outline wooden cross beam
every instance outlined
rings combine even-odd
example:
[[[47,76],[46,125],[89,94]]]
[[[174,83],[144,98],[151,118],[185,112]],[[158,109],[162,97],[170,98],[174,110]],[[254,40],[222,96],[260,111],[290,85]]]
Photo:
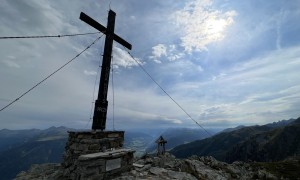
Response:
[[[99,130],[104,130],[106,126],[107,108],[108,106],[107,95],[109,80],[111,62],[111,58],[113,41],[114,39],[116,41],[130,50],[131,50],[132,46],[132,45],[114,33],[115,19],[116,14],[114,11],[110,10],[108,16],[107,28],[106,28],[93,19],[87,15],[85,13],[81,12],[80,17],[80,19],[96,29],[100,31],[106,35],[104,51],[102,65],[100,81],[98,95],[97,101],[96,99],[95,104],[93,120],[92,129],[94,130],[101,129]]]
[[[96,29],[105,34],[106,34],[106,28],[96,21],[87,15],[85,13],[81,12],[80,17],[80,19]],[[116,41],[127,48],[127,49],[131,50],[132,49],[132,45],[120,37],[116,34],[114,34],[114,40]],[[115,12],[114,13],[111,9],[110,11],[114,14],[115,17]]]

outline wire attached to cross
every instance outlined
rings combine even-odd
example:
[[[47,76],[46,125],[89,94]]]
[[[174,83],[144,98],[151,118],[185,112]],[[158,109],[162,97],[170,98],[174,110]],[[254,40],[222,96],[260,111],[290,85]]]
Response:
[[[210,133],[201,125],[184,109],[174,98],[172,98],[170,94],[166,92],[162,86],[155,80],[141,64],[141,63],[136,60],[128,50],[127,52],[131,58],[135,61],[144,72],[144,73],[148,75],[153,82],[170,98],[188,117],[192,120],[201,128],[210,136],[212,136],[212,134]]]
[[[36,36],[12,36],[4,37],[0,37],[0,39],[24,39],[39,38],[57,38],[66,37],[77,36],[88,35],[102,33],[100,32],[96,32],[92,33],[83,33],[73,34],[57,35],[42,35],[38,36],[40,35]]]
[[[35,85],[31,88],[22,94],[17,98],[13,101],[8,104],[1,109],[0,112],[7,108],[19,100],[24,96],[41,84],[52,76],[56,73],[62,69],[77,58],[88,49],[94,44],[102,37],[103,37],[104,34],[103,34],[95,40],[88,46],[82,51],[74,57],[59,68],[42,80]]]

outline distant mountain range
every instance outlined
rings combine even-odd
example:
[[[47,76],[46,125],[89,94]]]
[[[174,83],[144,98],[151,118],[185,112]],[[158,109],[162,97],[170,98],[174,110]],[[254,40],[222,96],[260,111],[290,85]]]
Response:
[[[68,137],[67,131],[76,130],[64,127],[51,127],[44,130],[35,129],[25,130],[12,130],[4,129],[0,130],[0,168],[1,180],[12,179],[21,171],[27,170],[32,164],[51,163],[60,163],[64,159],[62,159],[66,142]],[[155,140],[159,137],[160,133],[154,130],[153,131],[133,130],[129,130],[125,132],[124,142],[124,146],[136,150],[136,156],[140,156],[143,155],[147,147],[151,147],[154,151],[156,148]],[[202,133],[198,130],[183,128],[185,129],[169,129],[161,133],[168,139],[167,148],[172,148],[180,144],[193,141],[202,137]]]
[[[226,130],[212,137],[201,140],[199,140],[186,144],[178,146],[171,150],[171,153],[180,158],[185,158],[192,155],[205,156],[212,156],[219,160],[227,162],[240,161],[246,161],[250,160],[255,161],[273,161],[282,160],[290,156],[300,155],[300,128],[299,124],[300,118],[296,119],[292,119],[275,123],[268,124],[261,126],[240,127],[233,129]]]
[[[200,129],[176,128],[166,130],[161,133],[156,132],[138,131],[126,131],[124,146],[136,150],[140,156],[146,150],[148,153],[155,152],[157,145],[155,141],[161,134],[167,141],[166,148],[179,158],[184,158],[193,155],[206,156],[210,155],[219,160],[230,162],[238,160],[255,160],[263,161],[280,160],[286,157],[300,154],[300,144],[299,140],[300,134],[300,117],[296,120],[281,121],[261,126],[254,126],[248,127],[240,126],[236,128],[227,129],[219,133],[216,129],[209,132],[216,135],[210,137]],[[67,131],[74,130],[64,127],[52,127],[44,130],[35,129],[27,130],[10,130],[6,129],[0,130],[0,168],[1,180],[12,179],[21,171],[27,170],[32,164],[51,163],[61,163],[66,142],[68,137]]]
[[[23,130],[14,131],[14,130],[3,129],[1,130],[0,131],[0,152],[12,149],[15,147],[27,142],[35,136],[41,131],[37,129]]]
[[[17,173],[21,171],[26,170],[33,164],[48,163],[54,163],[62,161],[63,154],[68,135],[66,131],[73,130],[68,128],[62,127],[52,127],[45,130],[34,129],[28,130],[8,130],[6,129],[0,130],[0,148],[1,152],[0,157],[0,169],[1,179],[13,179]]]

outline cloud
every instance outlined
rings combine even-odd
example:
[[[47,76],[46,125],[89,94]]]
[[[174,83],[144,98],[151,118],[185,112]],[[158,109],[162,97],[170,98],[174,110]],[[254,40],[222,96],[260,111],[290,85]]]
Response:
[[[84,74],[89,76],[90,75],[95,76],[93,75],[97,75],[97,72],[93,71],[84,70]]]
[[[132,20],[136,20],[136,16],[131,15],[130,18]]]
[[[90,103],[93,85],[89,85],[89,77],[85,76],[83,72],[84,69],[92,69],[91,59],[95,59],[96,53],[92,55],[87,56],[89,59],[80,56],[74,61],[30,92],[8,108],[1,112],[0,117],[3,121],[0,128],[21,128],[46,127],[49,125],[69,125],[73,122],[78,121],[83,117],[85,113],[88,115],[90,111],[85,107],[90,107]],[[78,54],[75,49],[77,48],[82,50],[91,43],[90,39],[94,39],[97,37],[91,36],[66,38],[14,39],[4,40],[0,42],[0,53],[4,60],[0,60],[0,64],[6,64],[0,66],[0,81],[2,85],[0,91],[0,99],[6,99],[14,100],[21,94],[25,92],[60,67],[66,62],[74,57]],[[77,26],[72,22],[67,20],[69,13],[65,13],[61,8],[54,8],[49,1],[5,1],[1,1],[0,11],[0,15],[6,18],[0,18],[0,21],[3,25],[2,36],[44,35],[53,35],[62,34],[79,31],[83,32],[84,28],[82,29]],[[9,102],[1,100],[0,103],[1,108],[8,104]],[[18,68],[18,72],[6,67]],[[75,19],[78,20],[79,12]],[[93,45],[88,51],[93,50]],[[76,126],[77,123],[72,124]]]
[[[281,40],[282,42],[281,38],[282,40],[281,34],[281,32],[282,34],[281,29],[283,18],[284,20],[286,15],[285,12],[282,10],[281,10],[277,18],[276,19],[276,35],[277,33],[276,42],[276,46],[278,50],[281,50]]]
[[[149,128],[156,128],[158,123],[162,127],[170,127],[185,124],[187,121],[189,124],[189,120],[185,120],[186,118],[183,112],[179,110],[177,106],[167,97],[156,93],[155,88],[149,88],[142,86],[136,87],[133,82],[135,80],[124,80],[122,77],[122,80],[129,84],[130,89],[117,86],[114,91],[115,97],[115,119],[119,119],[118,126],[131,127],[139,127],[146,126]],[[108,118],[112,117],[112,105],[113,104],[109,103],[108,114]],[[108,99],[109,102],[112,102],[112,94],[109,94]],[[119,77],[116,77],[115,81],[118,81]]]
[[[172,118],[167,116],[168,115],[161,115],[153,113],[148,113],[144,111],[137,111],[132,109],[126,108],[120,108],[118,114],[119,112],[120,118],[123,117],[123,118],[125,117],[129,119],[135,120],[135,123],[139,123],[144,124],[142,123],[149,122],[159,124],[170,124],[168,125],[175,124],[182,124],[182,121],[176,118]]]
[[[232,104],[216,104],[218,105],[208,106],[204,106],[198,118],[201,120],[205,120],[209,119],[210,121],[213,120],[220,120],[228,118],[229,114],[231,108],[233,108]]]
[[[237,64],[231,68],[223,69],[218,74],[199,82],[195,79],[191,79],[184,82],[178,82],[172,86],[174,90],[172,93],[179,97],[185,97],[187,99],[197,98],[198,106],[196,102],[190,103],[199,107],[197,117],[201,120],[214,121],[229,120],[238,124],[261,124],[283,119],[288,119],[292,117],[296,118],[300,115],[297,109],[300,103],[300,86],[299,88],[300,81],[298,77],[300,65],[300,47],[284,48],[279,51],[275,50]]]
[[[212,79],[212,81],[216,81],[215,80],[224,78],[227,74],[223,73],[218,74],[217,76],[213,76]]]
[[[152,56],[149,57],[149,58],[154,60],[157,63],[161,63],[160,59],[159,61],[158,59],[163,56],[167,56],[167,47],[163,44],[159,44],[157,45],[152,47]]]
[[[158,58],[164,55],[165,56],[167,55],[167,51],[166,53],[167,47],[163,44],[159,44],[153,47],[152,48],[153,52],[152,50],[152,53],[155,58]]]
[[[2,63],[9,67],[14,68],[20,68],[20,65],[15,62],[11,60],[2,60]]]
[[[115,67],[118,68],[122,67],[125,68],[130,68],[136,66],[138,66],[137,61],[139,64],[143,64],[139,58],[135,58],[133,59],[126,51],[121,49],[118,47],[114,46],[113,49],[113,58],[112,62]]]
[[[202,51],[207,49],[207,45],[214,42],[222,40],[225,36],[225,29],[229,26],[234,22],[233,17],[237,15],[236,11],[231,11],[223,12],[216,10],[212,9],[212,0],[206,0],[204,1],[200,0],[196,0],[186,4],[184,8],[175,12],[172,16],[178,27],[182,29],[181,45],[184,47],[185,51],[190,53],[194,50],[198,51]]]
[[[167,57],[169,61],[174,61],[180,59],[180,58],[184,57],[185,54],[183,52],[179,52],[177,49],[176,45],[174,44],[170,45],[169,46],[167,56]]]
[[[154,62],[158,63],[162,63],[161,58],[165,58],[170,61],[174,61],[179,59],[183,57],[184,57],[185,54],[181,52],[178,51],[175,44],[168,45],[168,46],[163,44],[159,44],[157,45],[152,47],[152,54],[149,58],[154,60]]]
[[[151,1],[143,2],[135,0],[130,3],[117,2],[114,9],[117,14],[116,33],[133,43],[134,49],[132,53],[140,63],[145,63],[144,58],[163,64],[150,63],[145,67],[151,75],[193,118],[205,126],[218,126],[223,127],[241,124],[262,123],[299,116],[299,79],[300,53],[296,34],[299,28],[295,20],[299,17],[299,13],[290,13],[289,3],[274,3],[229,1],[224,2],[207,0],[198,1],[192,0],[182,2],[164,1]],[[93,97],[94,77],[101,61],[101,52],[100,43],[97,43],[59,72],[0,114],[2,128],[20,128],[45,127],[55,125],[64,125],[82,129],[89,121]],[[100,34],[62,38],[5,40],[0,41],[0,53],[2,57],[0,61],[0,81],[2,85],[0,89],[0,107],[4,106],[79,53]],[[115,42],[112,62],[118,73],[114,75],[116,124],[125,128],[136,127],[178,126],[187,127],[196,127],[194,123],[138,68],[136,63],[125,50]],[[108,2],[98,3],[75,0],[72,2],[39,0],[19,1],[2,0],[0,8],[1,22],[1,36],[36,35],[49,35],[94,32],[94,29],[78,19],[80,11],[85,12],[102,24],[106,24]],[[108,119],[112,120],[112,89],[110,85],[109,90],[109,110]],[[278,13],[282,7],[284,14]]]
[[[159,64],[162,63],[160,60],[154,59],[154,63],[155,62]]]

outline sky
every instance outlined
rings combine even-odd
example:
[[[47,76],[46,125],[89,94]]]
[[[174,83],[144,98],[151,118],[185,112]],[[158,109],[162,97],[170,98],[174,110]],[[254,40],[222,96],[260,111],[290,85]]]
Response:
[[[115,33],[133,45],[131,51],[114,41],[112,62],[113,66],[110,78],[108,100],[107,129],[158,128],[174,128],[179,127],[198,128],[196,124],[159,88],[139,66],[137,62],[141,64],[158,84],[197,122],[207,129],[234,127],[240,125],[259,125],[300,116],[300,34],[300,0],[274,0],[270,1],[254,0],[235,1],[231,0],[187,0],[183,1],[165,0],[125,0],[98,1],[86,0],[59,1],[41,0],[0,0],[0,37],[13,36],[56,35],[96,32],[98,31],[78,18],[82,11],[106,27],[109,8],[116,12]],[[45,128],[52,126],[66,126],[72,128],[91,129],[93,105],[98,93],[99,75],[105,36],[104,36],[67,66],[0,113],[0,128],[14,129]],[[0,108],[7,105],[82,51],[102,34],[98,33],[90,35],[55,38],[23,39],[0,39]],[[135,59],[130,57],[128,51]]]

